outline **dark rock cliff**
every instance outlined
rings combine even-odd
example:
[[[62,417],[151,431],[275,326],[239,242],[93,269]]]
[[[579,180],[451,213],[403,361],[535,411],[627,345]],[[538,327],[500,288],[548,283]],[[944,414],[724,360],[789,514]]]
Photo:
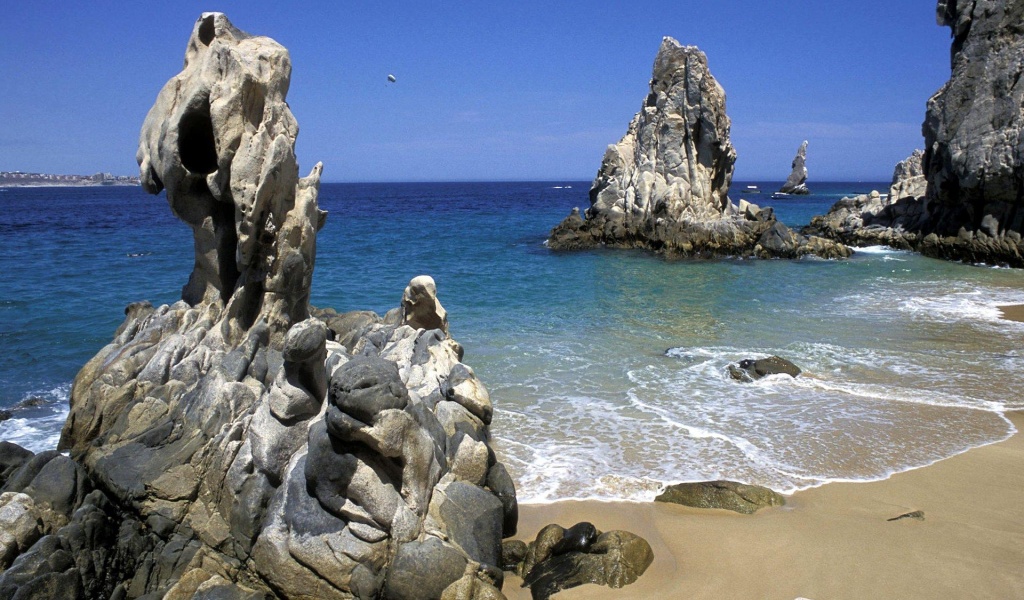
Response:
[[[920,164],[919,180],[909,186],[894,186],[886,203],[869,202],[864,199],[843,199],[824,220],[833,224],[813,223],[810,231],[849,243],[882,243],[915,250],[937,258],[1024,267],[1024,135],[1024,0],[941,0],[937,9],[938,24],[952,29],[951,78],[928,102],[923,131],[926,150],[910,160]],[[908,180],[913,176],[900,174],[898,166],[895,179]]]

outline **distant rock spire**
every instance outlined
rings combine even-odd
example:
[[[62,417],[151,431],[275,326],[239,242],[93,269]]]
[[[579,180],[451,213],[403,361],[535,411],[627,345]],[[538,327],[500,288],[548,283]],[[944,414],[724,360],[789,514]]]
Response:
[[[808,171],[806,165],[806,153],[808,145],[808,140],[802,142],[792,163],[792,171],[785,183],[779,191],[781,193],[797,195],[806,195],[811,193],[805,184],[808,177]]]

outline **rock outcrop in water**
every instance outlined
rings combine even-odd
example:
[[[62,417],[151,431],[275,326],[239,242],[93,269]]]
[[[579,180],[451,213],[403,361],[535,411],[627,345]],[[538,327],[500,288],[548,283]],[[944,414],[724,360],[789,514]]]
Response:
[[[730,255],[791,258],[809,254],[831,257],[848,256],[849,249],[828,240],[803,238],[775,219],[772,210],[745,203],[738,207],[727,198],[736,156],[729,138],[731,124],[725,110],[725,92],[709,71],[706,56],[695,47],[685,47],[666,36],[655,59],[650,89],[641,109],[635,116],[622,140],[608,148],[590,191],[591,206],[582,217],[577,209],[550,232],[548,247],[560,250],[586,248],[602,245],[625,248],[642,248],[682,257],[704,257]]]
[[[805,232],[837,240],[851,246],[887,245],[899,249],[913,249],[919,247],[922,237],[919,232],[926,222],[928,201],[926,196],[927,184],[922,172],[923,151],[917,149],[912,155],[896,166],[888,195],[884,196],[876,191],[868,194],[842,199],[834,205],[826,215],[813,217]]]
[[[924,124],[925,150],[920,159],[920,171],[896,177],[910,183],[891,192],[888,202],[879,203],[874,199],[843,199],[825,219],[831,223],[812,223],[815,232],[852,243],[884,243],[895,247],[915,249],[929,256],[962,261],[1024,267],[1024,146],[1021,142],[1024,125],[1024,37],[1024,3],[1019,0],[984,0],[962,1],[940,0],[937,11],[938,23],[952,28],[952,78],[929,100]],[[920,177],[927,183],[923,190]]]
[[[447,334],[447,319],[430,278],[413,279],[400,307],[383,319],[369,312],[343,314],[309,308],[308,300],[316,254],[316,235],[326,216],[317,206],[320,166],[300,180],[294,154],[297,125],[285,101],[290,72],[288,52],[273,40],[241,33],[220,13],[205,13],[194,26],[183,70],[161,92],[143,127],[138,156],[144,187],[154,194],[165,188],[172,210],[194,229],[196,264],[179,302],[169,306],[131,305],[114,339],[77,374],[60,446],[71,458],[53,452],[36,455],[0,444],[0,524],[0,597],[91,599],[96,598],[439,598],[449,590],[475,590],[470,598],[502,598],[501,541],[515,532],[518,508],[512,480],[489,446],[490,398]]]
[[[806,165],[806,154],[808,143],[805,139],[801,145],[792,163],[792,170],[786,181],[779,191],[779,193],[798,195],[806,195],[811,193],[806,184],[808,172]]]

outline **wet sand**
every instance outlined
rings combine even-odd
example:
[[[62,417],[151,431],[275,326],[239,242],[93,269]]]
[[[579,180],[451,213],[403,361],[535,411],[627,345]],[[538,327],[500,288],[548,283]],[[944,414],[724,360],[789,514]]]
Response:
[[[656,559],[641,580],[618,591],[589,584],[556,594],[557,599],[705,598],[822,599],[904,598],[1024,598],[1024,436],[1019,433],[1004,442],[986,446],[916,470],[873,483],[834,483],[788,496],[786,507],[764,509],[752,517],[719,510],[700,510],[664,504],[576,502],[522,506],[518,538],[531,539],[542,526],[555,521],[565,526],[587,519],[602,530],[627,529],[645,537],[652,545]],[[508,576],[503,592],[512,600],[531,598],[516,576]],[[918,509],[925,512],[925,520],[905,519],[891,522],[887,520]],[[1024,428],[1024,412],[1008,415],[1018,430]]]
[[[1005,305],[997,307],[1001,310],[1003,318],[1008,320],[1015,321],[1024,322],[1024,305]]]

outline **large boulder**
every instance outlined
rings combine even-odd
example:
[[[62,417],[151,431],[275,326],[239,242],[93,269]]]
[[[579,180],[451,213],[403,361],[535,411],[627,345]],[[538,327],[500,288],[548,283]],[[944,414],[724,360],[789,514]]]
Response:
[[[337,598],[439,598],[450,588],[500,596],[500,538],[515,532],[515,490],[489,444],[490,397],[469,366],[461,365],[462,348],[447,335],[445,315],[430,277],[414,278],[393,317],[310,309],[308,302],[319,230],[326,216],[317,206],[320,167],[300,180],[293,149],[298,128],[285,100],[290,74],[289,53],[275,41],[242,33],[220,13],[204,13],[193,28],[183,69],[160,93],[143,126],[138,157],[144,187],[153,194],[166,188],[169,205],[194,230],[195,267],[178,303],[157,308],[145,302],[131,304],[114,337],[77,375],[59,447],[71,456],[52,451],[33,456],[12,445],[0,445],[0,517],[6,533],[0,541],[0,597],[51,598]]]
[[[745,211],[735,205],[727,198],[737,154],[730,141],[730,121],[726,113],[724,90],[709,71],[706,55],[694,46],[685,46],[666,36],[655,59],[649,92],[620,142],[608,147],[590,192],[590,207],[582,217],[578,209],[552,230],[547,243],[553,249],[578,249],[603,245],[627,248],[642,248],[681,257],[739,256],[788,257],[816,254],[831,258],[849,256],[848,248],[823,239],[811,245],[806,237],[797,234],[773,235],[769,244],[759,243],[770,228],[789,230],[768,211]]]
[[[806,185],[806,181],[808,177],[808,171],[806,165],[806,156],[808,141],[802,142],[792,163],[792,171],[783,185],[780,189],[778,193],[797,195],[806,195],[811,193]]]

